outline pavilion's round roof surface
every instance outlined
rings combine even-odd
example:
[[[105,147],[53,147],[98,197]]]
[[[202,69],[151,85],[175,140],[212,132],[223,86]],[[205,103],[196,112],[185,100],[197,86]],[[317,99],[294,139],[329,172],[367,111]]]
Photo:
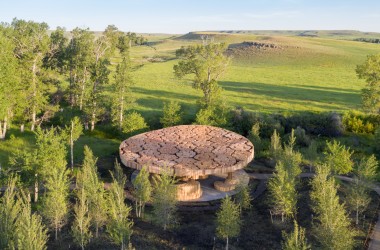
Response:
[[[252,143],[246,138],[240,135],[225,129],[210,126],[200,125],[181,125],[152,131],[140,134],[129,138],[121,143],[120,148],[120,157],[123,164],[131,168],[140,169],[146,165],[148,172],[159,174],[164,168],[168,168],[171,172],[177,176],[194,176],[216,174],[232,172],[236,170],[244,168],[254,157],[254,148]]]

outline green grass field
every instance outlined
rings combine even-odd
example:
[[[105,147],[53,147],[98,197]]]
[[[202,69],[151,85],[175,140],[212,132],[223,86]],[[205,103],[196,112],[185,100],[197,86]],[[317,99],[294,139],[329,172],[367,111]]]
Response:
[[[223,98],[231,106],[241,106],[247,110],[263,112],[292,111],[339,111],[360,108],[360,91],[365,83],[356,77],[355,67],[364,61],[367,55],[380,53],[380,45],[352,41],[324,38],[285,36],[261,36],[249,34],[224,34],[213,33],[215,42],[238,43],[245,41],[258,41],[264,43],[272,43],[278,45],[282,49],[262,50],[250,50],[243,55],[235,55],[227,72],[219,82],[224,89]],[[152,47],[143,46],[132,48],[131,57],[137,64],[145,64],[135,72],[135,79],[136,83],[134,90],[138,99],[138,105],[137,110],[142,112],[149,121],[154,116],[159,116],[162,109],[162,102],[174,99],[178,101],[183,105],[186,112],[193,114],[196,110],[196,101],[201,93],[191,88],[190,79],[184,80],[175,79],[172,68],[176,62],[174,51],[182,46],[200,42],[195,34],[174,38],[160,37],[152,42]],[[163,58],[163,62],[150,62],[148,58]]]
[[[230,107],[240,106],[249,111],[267,112],[332,111],[341,111],[360,108],[360,91],[365,82],[356,78],[355,67],[363,62],[368,54],[380,53],[380,45],[374,44],[344,40],[339,36],[335,37],[325,32],[320,33],[323,37],[313,37],[297,36],[292,33],[278,33],[277,32],[207,33],[217,42],[225,42],[229,44],[237,44],[246,41],[257,41],[261,43],[277,44],[278,49],[249,49],[232,53],[233,58],[227,72],[220,81],[223,90],[223,98]],[[190,123],[198,109],[196,102],[202,94],[191,87],[190,78],[182,80],[175,79],[173,72],[173,65],[177,63],[175,56],[175,50],[183,46],[201,42],[200,35],[204,33],[193,33],[182,36],[164,35],[148,35],[149,46],[136,46],[131,49],[131,57],[137,68],[134,74],[135,84],[133,90],[137,99],[137,105],[133,108],[142,113],[149,125],[154,128],[159,126],[159,118],[162,114],[163,103],[170,100],[176,100],[182,105],[186,121]],[[87,143],[94,151],[95,155],[112,163],[112,158],[117,155],[119,141],[115,139],[109,139],[99,135],[87,135],[81,137],[76,146],[76,154],[77,162],[81,162],[83,146]],[[33,133],[19,134],[15,128],[8,132],[8,138],[12,134],[16,137],[12,140],[6,140],[0,143],[0,164],[7,164],[9,154],[17,149],[28,149],[34,142]],[[351,39],[362,34],[349,33],[344,38]],[[112,68],[118,62],[119,58],[115,58]]]

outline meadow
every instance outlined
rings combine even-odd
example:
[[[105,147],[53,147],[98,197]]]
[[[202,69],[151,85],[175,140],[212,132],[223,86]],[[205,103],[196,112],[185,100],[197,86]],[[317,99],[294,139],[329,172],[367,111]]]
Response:
[[[178,101],[182,107],[185,123],[192,123],[198,108],[197,101],[201,96],[201,92],[192,88],[191,83],[191,78],[180,80],[176,79],[173,73],[173,67],[177,62],[175,51],[182,46],[202,43],[201,36],[207,36],[215,42],[224,42],[232,46],[254,41],[265,44],[274,44],[278,48],[265,48],[245,47],[228,51],[232,59],[227,71],[219,81],[223,89],[223,99],[230,108],[241,107],[248,111],[268,113],[285,112],[291,113],[306,111],[332,111],[343,112],[347,110],[360,109],[360,92],[365,82],[356,78],[355,67],[364,61],[367,55],[380,53],[380,46],[376,44],[352,41],[356,37],[362,37],[363,34],[347,33],[342,37],[337,37],[325,32],[322,37],[314,37],[300,36],[293,32],[263,32],[257,33],[197,32],[184,35],[146,34],[148,41],[148,46],[135,46],[131,48],[130,55],[135,66],[133,91],[137,104],[130,108],[142,113],[151,129],[160,128],[159,118],[162,114],[163,103],[172,100]],[[120,139],[104,132],[101,125],[95,132],[86,134],[80,138],[75,148],[76,162],[80,163],[83,157],[82,152],[84,144],[90,145],[94,152],[108,168],[112,167],[113,160],[117,155],[118,146]],[[12,128],[9,132],[7,137],[15,137],[11,140],[6,140],[0,143],[0,164],[4,167],[8,162],[9,155],[17,149],[24,150],[34,144],[34,136],[29,131],[23,134],[19,133],[17,128]],[[112,62],[111,68],[121,59],[116,57]],[[114,81],[112,75],[109,80]]]
[[[376,44],[326,38],[283,36],[260,36],[248,34],[236,34],[210,33],[215,42],[225,42],[229,44],[237,44],[246,41],[258,41],[262,43],[276,44],[278,49],[254,49],[248,48],[241,53],[233,50],[231,64],[219,83],[224,89],[223,98],[230,107],[240,106],[249,111],[266,112],[275,112],[288,111],[292,112],[305,111],[342,111],[360,108],[360,91],[365,82],[356,78],[355,67],[364,61],[367,55],[380,53],[380,47]],[[143,113],[148,120],[153,116],[159,116],[162,109],[163,102],[174,99],[180,102],[188,113],[192,114],[196,112],[196,99],[201,96],[199,92],[191,88],[189,79],[185,80],[174,79],[173,66],[176,62],[174,50],[192,43],[201,43],[199,33],[176,37],[162,37],[151,43],[152,47],[142,46],[131,49],[131,57],[137,63],[145,63],[135,73],[135,80],[136,84],[134,88],[138,102],[137,110]],[[162,59],[154,62],[151,58]]]

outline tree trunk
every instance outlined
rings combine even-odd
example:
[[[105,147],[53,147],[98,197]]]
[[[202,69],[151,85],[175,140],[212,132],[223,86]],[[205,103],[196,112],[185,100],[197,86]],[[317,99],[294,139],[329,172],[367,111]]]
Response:
[[[20,132],[23,133],[24,132],[24,128],[25,128],[24,124],[21,124],[20,127]]]
[[[58,238],[58,228],[56,225],[55,230],[55,240],[59,239]]]
[[[38,185],[37,174],[34,176],[36,177],[34,191],[34,202],[36,203],[38,200],[38,192],[39,194]]]
[[[229,248],[229,237],[227,237],[226,240],[226,250],[230,249]]]
[[[121,99],[121,101],[119,105],[120,105],[120,109],[119,112],[120,112],[119,117],[119,129],[121,132],[122,128],[123,117],[124,105],[124,96],[122,96]]]
[[[359,223],[359,209],[357,204],[356,211],[356,225],[360,224]]]
[[[70,152],[71,156],[70,154],[71,158],[71,169],[73,170],[74,165],[73,158],[73,143],[74,145],[73,138],[73,133],[74,125],[72,120],[71,124],[70,139]]]
[[[6,134],[7,130],[7,125],[8,127],[7,120],[7,116],[5,116],[3,124],[3,126],[1,138],[4,139],[5,139]]]
[[[96,224],[96,233],[95,234],[96,238],[98,238],[99,226],[97,221]]]
[[[5,138],[1,135],[3,135],[2,128],[2,123],[0,120],[0,139],[4,139]]]
[[[81,88],[80,101],[80,106],[79,104],[80,110],[82,110],[83,106],[83,100],[85,88],[86,76],[86,70],[87,70],[85,66],[84,70],[83,79]]]
[[[92,113],[91,124],[91,131],[93,131],[95,127],[95,121],[96,117],[95,110],[95,106]],[[94,106],[96,105],[95,103]]]
[[[33,90],[32,111],[32,120],[31,131],[33,131],[35,130],[36,118],[36,98],[37,94],[36,77],[36,64],[37,58],[35,58],[33,62],[32,73],[32,86]]]

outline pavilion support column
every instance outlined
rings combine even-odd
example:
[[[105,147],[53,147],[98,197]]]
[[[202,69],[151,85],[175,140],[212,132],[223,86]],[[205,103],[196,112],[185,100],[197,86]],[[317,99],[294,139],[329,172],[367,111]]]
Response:
[[[228,172],[227,178],[225,179],[232,179],[233,177],[232,173],[233,175],[233,172]]]

